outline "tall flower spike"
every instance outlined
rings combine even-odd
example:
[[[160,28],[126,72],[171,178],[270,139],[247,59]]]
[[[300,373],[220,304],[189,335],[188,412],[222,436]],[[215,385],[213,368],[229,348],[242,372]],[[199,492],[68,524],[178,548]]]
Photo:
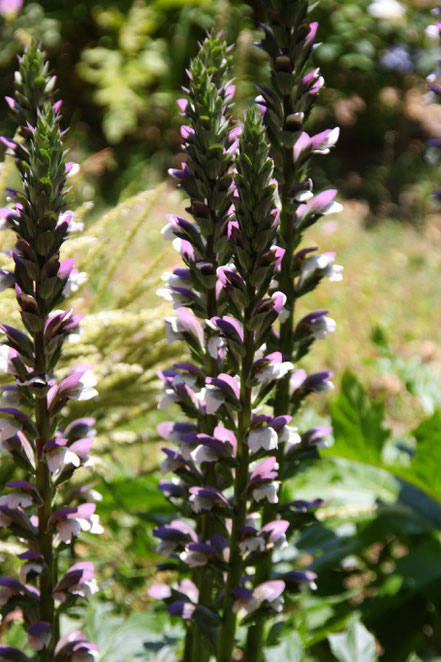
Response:
[[[280,332],[273,337],[270,347],[295,363],[306,354],[316,340],[322,340],[335,329],[335,322],[322,311],[308,313],[296,323],[294,319],[294,311],[304,296],[318,285],[322,279],[341,280],[342,267],[333,264],[335,253],[315,254],[317,247],[301,247],[305,230],[325,215],[341,211],[341,205],[335,201],[336,190],[328,190],[315,194],[310,176],[311,157],[328,154],[340,135],[338,127],[311,136],[304,128],[324,81],[318,69],[313,68],[311,61],[318,24],[309,20],[308,0],[270,0],[266,4],[266,22],[263,26],[264,36],[260,46],[268,55],[271,72],[271,87],[258,86],[259,95],[256,101],[263,117],[270,146],[270,152],[275,162],[274,176],[277,182],[280,201],[280,218],[278,242],[285,250],[279,273],[273,286],[284,295],[285,301],[280,319]],[[280,379],[273,405],[274,416],[294,415],[304,398],[312,392],[317,393],[332,389],[331,373],[324,371],[308,377],[302,369]],[[282,482],[297,471],[302,457],[319,456],[316,447],[307,449],[306,432],[294,444],[286,438],[287,443],[280,445],[276,454],[279,465],[279,475]],[[257,662],[262,660],[264,644],[264,617],[258,617],[255,624],[249,631],[245,658]],[[272,579],[274,569],[271,554],[260,565],[256,574],[255,585]],[[269,503],[264,510],[263,524],[274,520],[278,507]],[[284,516],[295,522],[295,514],[284,511]]]
[[[269,396],[277,380],[294,368],[279,352],[267,352],[266,345],[271,342],[272,326],[283,309],[285,295],[269,291],[279,269],[284,250],[276,244],[278,221],[273,166],[264,137],[262,121],[255,109],[248,113],[244,127],[224,129],[229,113],[232,91],[226,77],[221,87],[217,78],[220,67],[207,66],[207,53],[218,53],[218,37],[211,37],[201,46],[201,55],[191,66],[188,99],[179,103],[188,120],[183,132],[188,161],[175,175],[190,198],[189,210],[196,222],[171,216],[164,233],[180,251],[186,265],[167,277],[178,315],[165,320],[169,341],[184,340],[189,348],[193,362],[177,364],[161,373],[165,391],[159,407],[177,403],[192,422],[160,424],[159,434],[178,448],[163,449],[166,456],[160,470],[175,472],[175,479],[159,484],[162,491],[188,521],[175,520],[153,531],[159,541],[158,552],[175,559],[176,569],[192,575],[173,588],[161,584],[150,589],[151,597],[164,600],[171,614],[182,618],[187,627],[184,662],[206,660],[211,653],[220,662],[230,662],[237,638],[237,615],[246,610],[250,618],[280,610],[285,582],[281,579],[251,588],[257,564],[276,544],[283,545],[288,522],[279,519],[265,527],[258,526],[264,501],[277,502],[278,466],[274,453],[279,443],[290,438],[292,445],[301,438],[288,428],[290,416],[257,415],[256,407]],[[205,99],[205,105],[195,112],[197,99]]]
[[[208,396],[218,392],[220,401],[222,390],[208,383],[208,379],[217,379],[224,366],[224,344],[215,326],[200,321],[222,316],[227,302],[218,281],[217,270],[229,257],[231,250],[227,235],[233,200],[232,171],[239,129],[232,122],[231,109],[234,87],[231,83],[231,58],[225,43],[218,35],[212,35],[203,42],[198,56],[191,63],[188,73],[189,82],[186,97],[177,101],[185,122],[181,130],[185,160],[181,169],[170,171],[189,199],[188,211],[194,222],[170,215],[163,231],[165,238],[172,240],[175,248],[181,253],[185,266],[163,276],[166,286],[157,291],[159,295],[172,302],[178,315],[166,319],[166,329],[169,342],[183,338],[188,344],[194,363],[177,364],[173,370],[162,373],[165,391],[160,408],[176,401],[186,414],[199,419],[199,424],[190,441],[190,435],[171,439],[178,441],[179,452],[164,449],[168,457],[163,464],[164,470],[174,467],[176,472],[190,481],[189,487],[206,486],[205,498],[193,490],[189,502],[194,510],[215,507],[217,483],[215,466],[206,458],[231,457],[228,446],[217,437],[215,432],[218,421],[216,406],[210,406]],[[208,657],[208,648],[202,645],[197,620],[187,630],[186,655],[203,662]],[[192,571],[192,578],[198,589],[199,605],[204,606],[211,603],[212,583],[199,568]],[[214,530],[208,517],[197,517],[196,533],[203,540],[209,540]],[[186,550],[181,558],[194,567],[195,550]],[[169,439],[162,426],[161,435]]]
[[[26,473],[26,479],[7,483],[8,493],[1,498],[0,525],[9,527],[29,548],[19,557],[24,563],[19,579],[1,578],[2,602],[21,608],[30,647],[40,662],[52,662],[59,659],[77,659],[80,647],[64,647],[59,637],[59,612],[95,590],[91,563],[78,564],[68,569],[59,554],[82,529],[96,534],[102,531],[94,512],[96,504],[64,502],[65,484],[77,468],[87,465],[88,455],[92,442],[85,427],[83,438],[76,436],[75,421],[62,430],[60,412],[69,399],[85,399],[93,396],[95,381],[87,367],[80,366],[62,379],[57,378],[55,372],[65,337],[79,325],[80,317],[69,311],[56,310],[64,300],[64,291],[73,270],[73,260],[60,261],[60,248],[68,236],[71,217],[66,215],[66,178],[73,165],[65,161],[66,152],[60,127],[59,102],[52,104],[50,96],[55,84],[55,77],[50,77],[43,53],[33,44],[22,56],[16,78],[16,100],[7,99],[20,123],[21,143],[3,139],[14,159],[22,179],[22,189],[11,193],[14,204],[6,215],[4,227],[16,233],[16,244],[11,253],[15,269],[8,274],[19,306],[23,330],[0,324],[4,337],[1,367],[15,378],[14,406],[1,409],[1,446]],[[15,649],[2,647],[1,655],[4,660],[29,660],[25,654]],[[81,651],[89,651],[87,660],[96,659],[95,647],[81,638]]]
[[[278,583],[278,591],[274,593],[258,586],[252,591],[252,584],[261,555],[254,553],[258,550],[268,554],[264,537],[248,523],[253,513],[261,511],[265,502],[276,503],[279,485],[276,459],[273,454],[279,443],[279,434],[289,421],[289,416],[279,426],[273,427],[271,417],[257,416],[255,406],[275,388],[278,379],[293,368],[292,364],[284,361],[282,355],[265,355],[265,349],[270,339],[273,323],[277,320],[280,309],[277,297],[268,297],[268,289],[278,270],[277,252],[275,251],[278,213],[275,204],[276,188],[272,180],[273,163],[269,156],[261,119],[253,108],[248,112],[239,145],[235,178],[236,189],[235,208],[236,235],[233,243],[235,268],[243,283],[242,309],[234,302],[231,288],[226,289],[243,331],[243,343],[238,361],[231,357],[230,364],[236,370],[239,387],[239,402],[235,419],[231,414],[224,419],[225,427],[233,417],[233,428],[237,438],[237,456],[239,461],[235,471],[232,504],[232,524],[229,539],[230,555],[223,602],[222,624],[220,632],[218,654],[218,662],[228,662],[232,659],[236,638],[237,613],[243,608],[255,617],[259,614],[281,608],[281,595],[286,585],[281,579]],[[269,368],[265,379],[261,372]],[[261,431],[260,442],[255,443]]]

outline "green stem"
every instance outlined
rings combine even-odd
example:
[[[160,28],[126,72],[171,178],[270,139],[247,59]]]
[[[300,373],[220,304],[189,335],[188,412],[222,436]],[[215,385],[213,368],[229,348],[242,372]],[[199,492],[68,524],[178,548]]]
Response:
[[[283,168],[284,174],[283,180],[289,183],[281,186],[281,201],[282,205],[280,223],[280,233],[284,240],[286,249],[279,278],[279,288],[287,297],[286,306],[288,313],[288,318],[280,325],[280,350],[282,354],[292,358],[293,352],[293,337],[295,298],[292,275],[291,276],[292,256],[297,241],[297,237],[292,224],[292,214],[287,211],[289,207],[289,190],[292,184],[294,166],[292,154],[285,151]],[[261,615],[256,617],[255,623],[248,630],[245,652],[244,662],[261,662],[263,658],[265,622],[265,617]],[[290,410],[289,375],[278,381],[276,392],[275,402],[273,410],[275,416],[287,414]],[[257,566],[254,582],[255,586],[270,579],[273,565],[272,552],[268,552],[264,559]],[[264,507],[262,517],[262,526],[277,518],[277,505],[267,502]],[[283,466],[284,460],[283,451],[279,450],[276,455],[279,466],[279,476],[283,476]]]
[[[206,646],[201,648],[200,632],[197,624],[195,622],[192,627],[187,630],[184,655],[184,662],[206,662],[209,658],[209,651]],[[212,589],[212,581],[207,579],[204,575],[203,568],[198,568],[193,573],[193,580],[199,591],[199,603],[205,606],[209,606],[211,601]],[[204,515],[197,521],[197,533],[201,535],[202,541],[206,541],[211,535],[212,525],[209,515]],[[217,362],[207,350],[205,360],[205,374],[208,376],[216,376],[217,372]],[[209,318],[216,314],[216,297],[215,288],[211,288],[207,293],[207,312]],[[216,416],[207,416],[201,427],[201,432],[211,435],[213,432],[218,420]],[[210,463],[205,470],[205,484],[210,485],[214,484],[215,476],[214,466]],[[216,259],[212,249],[213,237],[209,237],[207,241],[207,257],[210,259]]]
[[[241,407],[238,417],[238,456],[240,463],[236,471],[234,489],[234,513],[232,529],[230,540],[230,569],[227,576],[225,591],[223,613],[223,623],[221,629],[217,662],[231,662],[235,643],[236,615],[233,609],[233,602],[232,589],[240,585],[243,572],[243,560],[239,545],[240,539],[240,530],[245,526],[247,511],[247,497],[245,492],[248,481],[249,465],[249,450],[247,440],[247,434],[251,420],[251,388],[247,386],[247,379],[254,356],[254,331],[246,330],[244,341],[247,352],[242,361],[241,380],[241,391],[240,395]],[[247,319],[248,315],[247,311],[244,318]]]
[[[40,620],[50,623],[51,627],[51,641],[48,647],[43,649],[39,655],[39,662],[52,662],[54,653],[54,649],[58,639],[59,626],[54,604],[53,591],[56,581],[57,573],[56,560],[53,548],[53,535],[49,528],[49,522],[52,512],[53,489],[50,472],[43,451],[44,447],[50,436],[50,419],[46,395],[44,398],[35,398],[35,413],[36,423],[39,435],[36,441],[37,457],[36,478],[37,488],[44,502],[38,509],[39,526],[38,537],[38,544],[39,552],[45,561],[45,567],[40,576],[40,591],[39,616]],[[43,331],[35,333],[34,340],[36,369],[46,375],[46,361]]]
[[[191,662],[192,649],[194,630],[194,625],[187,628],[185,640],[184,650],[183,657],[183,662]]]

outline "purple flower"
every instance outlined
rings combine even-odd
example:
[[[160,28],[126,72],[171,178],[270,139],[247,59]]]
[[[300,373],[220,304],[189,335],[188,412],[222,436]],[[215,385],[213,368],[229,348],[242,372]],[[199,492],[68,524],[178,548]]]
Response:
[[[181,617],[184,620],[188,620],[192,619],[196,610],[196,606],[192,603],[186,600],[180,600],[174,602],[168,606],[167,611],[172,615]]]
[[[214,414],[223,403],[229,404],[236,408],[239,406],[240,391],[239,386],[235,378],[225,373],[221,373],[216,377],[206,377],[205,398],[206,408],[207,414]]]
[[[44,566],[44,561],[43,557],[39,553],[28,551],[18,555],[18,559],[25,561],[20,571],[20,576],[19,578],[21,583],[24,584],[26,580],[26,576],[28,572],[33,572],[37,574],[41,574]]]
[[[171,472],[175,472],[179,469],[185,467],[186,463],[184,457],[179,453],[170,449],[166,448],[162,448],[162,451],[166,454],[166,458],[161,462],[160,466],[160,470],[161,474],[165,474]]]
[[[242,326],[239,321],[234,318],[230,316],[225,316],[221,318],[215,317],[210,320],[212,324],[216,327],[221,330],[224,335],[227,339],[232,340],[240,344],[243,343],[244,338],[243,334],[243,330]]]
[[[285,582],[281,580],[274,580],[261,583],[252,591],[241,587],[237,587],[232,590],[235,600],[233,608],[235,612],[242,610],[249,614],[255,611],[261,607],[263,603],[267,603],[273,609],[277,612],[281,611],[283,602],[281,595],[285,588]]]
[[[294,364],[289,361],[284,361],[281,352],[273,352],[256,361],[254,364],[254,373],[258,382],[262,384],[272,381],[282,379],[290,371],[294,368]]]
[[[158,489],[162,491],[167,498],[181,498],[187,495],[185,486],[182,482],[175,478],[173,478],[171,482],[162,481],[158,486]]]
[[[28,644],[33,650],[38,651],[48,647],[51,639],[51,626],[49,622],[43,621],[39,621],[34,623],[27,628],[28,638]]]
[[[278,469],[278,465],[275,457],[271,456],[261,461],[251,473],[248,486],[252,493],[253,499],[258,502],[266,498],[271,503],[278,503],[278,498],[277,494],[280,483],[281,482],[273,480],[278,476],[276,469]]]
[[[71,662],[95,662],[98,658],[98,650],[96,644],[87,641],[85,635],[80,631],[73,631],[61,638],[57,644],[55,651],[56,656],[61,660],[65,658],[71,660]]]
[[[327,442],[323,438],[331,434],[332,434],[332,426],[317,426],[313,428],[302,434],[301,440],[303,444],[310,446],[316,446],[320,448],[324,448],[328,446]]]
[[[64,507],[54,512],[51,517],[50,521],[56,528],[62,541],[67,544],[71,542],[73,536],[77,536],[81,530],[91,533],[100,534],[104,531],[99,522],[99,517],[95,514],[96,504],[92,503],[85,503],[75,507]]]
[[[45,446],[44,449],[50,471],[54,474],[59,473],[69,464],[78,467],[82,464],[84,466],[90,466],[90,460],[87,455],[92,446],[93,440],[86,438],[77,440],[69,446],[66,446],[68,440],[57,437],[48,442]]]
[[[214,533],[210,542],[211,543],[191,543],[186,546],[184,551],[179,556],[182,561],[191,567],[197,567],[206,565],[209,561],[214,562],[217,560],[224,561],[228,561],[229,555],[229,544],[227,539]]]
[[[259,426],[251,430],[248,436],[248,445],[252,453],[255,453],[262,449],[268,451],[277,449],[278,445],[278,434],[271,426]]]
[[[333,319],[326,316],[327,311],[319,310],[320,311],[315,311],[305,316],[299,323],[296,331],[302,332],[307,331],[317,340],[324,340],[328,333],[333,333],[336,327],[336,323]]]
[[[330,371],[325,370],[313,374],[307,377],[303,383],[302,388],[307,392],[313,392],[318,393],[327,392],[334,389],[334,384],[330,381],[334,374]]]
[[[187,524],[179,520],[173,520],[170,524],[161,526],[154,529],[153,534],[155,537],[159,538],[161,542],[156,549],[156,551],[164,556],[168,556],[173,553],[179,548],[190,542],[197,542],[198,538],[193,528]]]
[[[166,319],[166,327],[167,341],[170,343],[176,340],[183,339],[185,338],[184,334],[186,334],[188,339],[194,344],[197,343],[196,345],[203,349],[205,344],[203,331],[201,325],[191,310],[180,306],[177,310],[177,318],[171,317]]]
[[[334,389],[334,384],[330,381],[334,374],[330,371],[322,371],[313,374],[308,377],[304,370],[299,370],[294,372],[290,381],[290,392],[302,397],[312,392],[320,393],[329,391]]]
[[[269,547],[270,548],[284,549],[288,544],[285,534],[289,527],[289,521],[280,519],[278,520],[272,521],[263,526],[259,532],[259,536],[261,536]]]
[[[172,589],[169,585],[163,584],[156,584],[149,588],[148,594],[155,599],[167,600],[167,599],[178,596],[188,600],[194,604],[197,604],[199,599],[199,591],[195,584],[189,579],[184,579],[178,583],[177,589]]]
[[[264,538],[258,535],[256,529],[251,526],[244,526],[240,531],[240,539],[239,546],[242,554],[245,555],[248,553],[251,554],[257,552],[262,552],[265,547],[265,542]]]
[[[76,419],[66,426],[64,432],[64,436],[72,442],[82,438],[88,437],[92,437],[96,436],[96,431],[92,428],[96,421],[95,419],[88,417],[84,417],[82,418]]]
[[[201,487],[194,486],[189,489],[190,496],[189,501],[194,512],[198,513],[204,511],[209,511],[214,508],[229,509],[229,502],[219,490],[211,486]]]
[[[320,277],[325,277],[332,281],[341,281],[343,277],[342,275],[343,267],[339,265],[334,265],[335,253],[331,252],[321,254],[312,256],[302,261],[300,275],[298,284],[299,286],[310,277],[317,274],[319,272]]]
[[[22,426],[19,422],[12,419],[0,419],[0,448],[4,450],[8,450],[7,445],[8,440],[15,436],[20,431]]]
[[[14,508],[10,508],[6,505],[0,505],[0,527],[13,525],[18,531],[21,536],[26,539],[31,540],[35,539],[37,535],[37,529],[34,525],[34,519],[29,517],[20,507]]]
[[[237,446],[237,440],[233,432],[223,427],[216,427],[213,432],[213,436],[202,434],[198,434],[191,440],[199,443],[191,452],[191,458],[198,464],[205,462],[214,462],[222,458],[227,460],[236,456]]]
[[[157,427],[158,434],[164,439],[168,441],[178,441],[182,440],[182,436],[189,433],[197,431],[194,424],[190,422],[161,422]]]
[[[185,303],[189,303],[195,296],[193,292],[189,288],[191,285],[191,273],[189,269],[181,268],[179,269],[174,269],[172,273],[167,272],[162,275],[161,279],[166,282],[167,287],[162,287],[157,290],[156,293],[167,301],[172,302],[175,309],[181,306]]]
[[[97,381],[89,365],[78,366],[65,379],[60,382],[57,395],[59,399],[68,398],[80,401],[88,400],[96,396],[99,392],[93,387],[97,385]]]
[[[299,227],[303,227],[310,223],[311,217],[327,215],[340,212],[343,208],[341,204],[333,200],[338,192],[334,189],[330,189],[322,192],[299,206],[296,212],[296,225]]]
[[[0,607],[6,604],[12,596],[16,596],[20,598],[22,603],[29,603],[34,609],[36,604],[38,604],[39,598],[39,591],[31,585],[23,584],[16,579],[11,577],[0,577]]]
[[[5,484],[10,488],[16,488],[12,493],[4,496],[0,496],[0,505],[4,505],[11,509],[15,509],[19,507],[24,508],[31,506],[34,502],[41,503],[41,498],[35,486],[27,481],[12,481]]]
[[[83,597],[87,597],[97,592],[98,588],[94,576],[94,565],[90,562],[86,561],[73,564],[57,584],[54,588],[53,594],[55,599],[61,603],[65,602],[67,598],[67,594],[76,595]]]
[[[30,658],[29,658],[23,653],[17,649],[12,647],[6,646],[0,644],[0,662],[30,662]]]
[[[313,571],[307,570],[294,570],[284,575],[284,579],[286,586],[288,590],[302,590],[308,588],[311,590],[315,590],[317,587],[315,580],[317,579],[317,575]]]

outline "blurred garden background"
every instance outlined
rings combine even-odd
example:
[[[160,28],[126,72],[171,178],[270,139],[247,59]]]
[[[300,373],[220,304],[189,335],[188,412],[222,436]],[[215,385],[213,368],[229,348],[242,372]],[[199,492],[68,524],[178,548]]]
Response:
[[[441,188],[441,167],[437,150],[426,142],[441,135],[441,109],[428,94],[426,79],[439,65],[441,46],[426,28],[433,23],[433,0],[320,0],[313,17],[320,23],[315,61],[327,82],[308,128],[315,133],[334,125],[341,128],[340,139],[331,156],[315,163],[315,188],[336,187],[345,210],[337,217],[327,217],[309,234],[308,245],[337,253],[337,263],[344,265],[344,281],[337,285],[323,282],[308,304],[329,310],[338,328],[302,365],[306,370],[333,369],[336,392],[300,412],[299,429],[332,419],[335,441],[320,463],[313,463],[291,483],[292,498],[323,498],[326,502],[287,554],[286,561],[315,570],[319,576],[317,591],[298,595],[289,607],[288,625],[273,628],[267,660],[383,660],[390,662],[441,660],[441,209],[432,192]],[[179,264],[179,256],[160,235],[166,213],[184,213],[185,202],[166,172],[180,164],[180,119],[176,103],[186,79],[185,71],[207,29],[222,30],[234,49],[239,114],[256,95],[254,80],[264,84],[268,76],[264,55],[256,48],[261,14],[260,1],[220,0],[75,0],[0,0],[0,96],[11,95],[17,56],[32,38],[42,43],[56,77],[72,159],[82,165],[72,184],[71,205],[85,225],[85,233],[67,243],[68,251],[88,278],[72,296],[72,306],[85,315],[82,335],[72,340],[64,357],[66,363],[90,362],[99,376],[100,392],[96,402],[78,403],[65,416],[93,415],[99,423],[94,475],[85,479],[103,496],[97,508],[105,526],[104,543],[87,536],[72,552],[94,558],[103,588],[90,607],[76,615],[86,633],[100,645],[102,662],[175,660],[182,627],[152,605],[146,591],[157,576],[152,529],[174,512],[157,489],[161,454],[155,426],[165,415],[157,410],[159,388],[156,373],[182,354],[178,344],[166,345],[162,319],[171,311],[156,294],[163,272]],[[376,637],[368,657],[343,657],[333,633],[360,622]],[[3,613],[1,640],[20,647],[16,615]],[[0,170],[2,206],[6,204],[7,188],[18,183],[12,160],[5,159]],[[12,291],[0,294],[0,321],[19,323]],[[15,563],[16,544],[6,538],[0,540],[1,575]],[[14,127],[5,102],[0,116],[1,134],[12,138]],[[1,457],[0,482],[11,480],[11,465]],[[3,251],[11,245],[12,236],[0,236]],[[1,253],[0,266],[8,264],[8,255]]]

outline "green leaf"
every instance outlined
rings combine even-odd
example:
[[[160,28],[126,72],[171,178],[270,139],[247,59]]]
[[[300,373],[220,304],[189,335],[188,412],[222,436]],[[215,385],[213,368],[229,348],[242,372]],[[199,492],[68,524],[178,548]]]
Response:
[[[375,638],[363,625],[357,618],[354,618],[350,624],[347,631],[339,634],[331,635],[328,638],[332,652],[339,662],[377,662],[378,658],[375,646]]]
[[[418,443],[417,452],[409,468],[398,464],[387,464],[383,461],[382,454],[384,444],[389,435],[384,423],[384,404],[372,402],[357,379],[351,373],[345,373],[342,382],[342,391],[332,405],[331,413],[335,442],[333,446],[324,452],[325,455],[343,458],[384,469],[397,478],[419,489],[440,505],[441,501],[441,411],[437,412],[418,427],[414,433]],[[412,498],[418,498],[415,493]],[[424,504],[427,511],[428,504]]]
[[[441,502],[441,410],[438,410],[429,418],[423,421],[413,433],[418,443],[416,453],[411,466],[412,472],[421,482],[423,486],[430,486],[431,490]]]
[[[392,468],[396,475],[414,485],[424,492],[440,504],[441,498],[441,410],[437,410],[430,418],[424,420],[413,433],[417,441],[417,447],[416,452],[410,467],[400,467]]]
[[[437,410],[433,415],[423,421],[413,432],[413,434],[419,444],[431,439],[434,439],[438,441],[438,443],[441,442],[441,410]]]
[[[170,506],[158,489],[159,478],[157,472],[144,475],[137,476],[135,480],[129,480],[125,477],[117,477],[110,481],[100,485],[99,490],[103,497],[102,508],[100,512],[110,514],[116,507],[122,512],[132,514],[142,514],[143,519],[150,519],[153,513],[166,513],[171,510]]]
[[[281,660],[292,662],[306,662],[305,654],[305,650],[300,637],[298,633],[289,629],[284,627],[280,642],[278,645],[265,648],[265,662],[281,662]]]
[[[85,617],[86,627],[85,631],[87,636],[98,645],[100,655],[99,662],[130,662],[174,662],[177,658],[177,649],[182,643],[184,635],[182,624],[171,625],[169,615],[164,611],[150,610],[144,613],[133,613],[127,618],[112,614],[109,607],[94,600],[90,606]]]
[[[433,594],[439,596],[440,592],[438,588],[439,584],[435,584],[441,579],[441,569],[439,561],[441,554],[441,546],[438,540],[425,539],[419,545],[415,545],[408,554],[397,560],[394,574],[401,576],[403,579],[403,584],[408,591],[416,592],[426,587],[431,587]]]
[[[384,415],[384,404],[372,402],[357,379],[352,374],[347,372],[343,376],[341,392],[332,405],[331,411],[335,442],[329,453],[350,459],[375,465],[382,465],[381,453],[385,441],[389,435],[389,431],[385,428]]]

